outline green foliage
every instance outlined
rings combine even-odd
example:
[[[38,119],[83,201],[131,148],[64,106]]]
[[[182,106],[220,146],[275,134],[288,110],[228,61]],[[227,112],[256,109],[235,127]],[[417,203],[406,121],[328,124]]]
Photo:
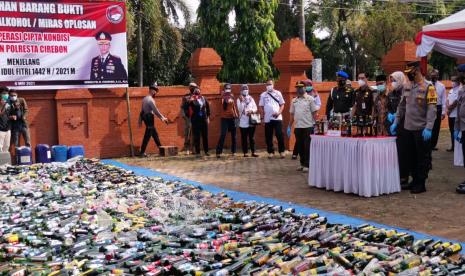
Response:
[[[199,23],[202,31],[202,37],[207,47],[213,47],[223,59],[224,65],[219,76],[221,80],[239,83],[242,82],[261,82],[265,81],[267,77],[272,76],[273,70],[271,63],[272,53],[278,48],[280,43],[275,33],[273,20],[275,12],[278,6],[278,0],[261,0],[251,1],[229,0],[201,0],[198,12]],[[234,27],[230,28],[228,22],[229,15],[233,10],[236,15],[236,23]]]

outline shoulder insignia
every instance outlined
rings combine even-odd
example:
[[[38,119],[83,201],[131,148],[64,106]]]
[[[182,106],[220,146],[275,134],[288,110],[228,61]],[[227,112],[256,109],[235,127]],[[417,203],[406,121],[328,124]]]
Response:
[[[429,85],[427,89],[427,95],[426,100],[427,98],[427,104],[437,104],[437,95],[435,87],[433,85]]]

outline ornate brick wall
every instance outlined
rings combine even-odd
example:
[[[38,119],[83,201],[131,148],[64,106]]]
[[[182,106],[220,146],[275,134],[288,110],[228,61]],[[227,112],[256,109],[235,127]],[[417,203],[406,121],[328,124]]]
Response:
[[[85,146],[87,156],[92,157],[106,158],[126,156],[130,155],[130,144],[128,122],[129,118],[127,110],[126,97],[126,89],[79,89],[75,90],[43,91],[18,91],[20,96],[26,98],[30,111],[29,118],[33,148],[37,144],[43,143],[51,145],[59,144],[72,145],[81,144]],[[216,77],[222,65],[221,59],[213,49],[204,48],[195,50],[189,64],[197,83],[201,86],[202,92],[209,100],[211,104],[212,114],[211,123],[209,127],[209,146],[213,152],[219,137],[220,129],[219,111],[220,105],[220,84]],[[276,89],[281,90],[286,101],[286,107],[284,113],[284,133],[289,119],[289,105],[291,100],[295,95],[294,85],[297,80],[306,79],[305,70],[310,68],[313,57],[311,51],[297,39],[292,39],[282,43],[281,48],[276,51],[273,60],[281,75],[275,85]],[[183,145],[183,121],[180,117],[180,105],[182,96],[189,90],[185,86],[172,86],[170,87],[161,87],[156,99],[157,105],[161,112],[173,123],[166,125],[156,119],[156,126],[163,145],[176,145],[181,149]],[[145,127],[138,127],[138,118],[142,99],[148,92],[148,87],[143,88],[129,88],[130,102],[130,121],[136,153],[140,147]],[[314,84],[322,99],[323,104],[319,114],[324,115],[326,101],[330,90],[337,84],[333,82],[323,82]],[[258,104],[259,96],[265,89],[265,84],[249,84],[250,93]],[[258,148],[265,148],[264,126],[257,126],[256,139]],[[233,95],[239,95],[240,84],[233,84]],[[152,140],[148,148],[148,152],[157,152]],[[295,141],[286,139],[286,146],[291,149]],[[226,138],[226,146],[230,145],[230,137]],[[450,82],[446,82],[446,86],[450,89]],[[238,132],[238,142],[240,145],[240,136]],[[445,120],[442,127],[447,127]]]

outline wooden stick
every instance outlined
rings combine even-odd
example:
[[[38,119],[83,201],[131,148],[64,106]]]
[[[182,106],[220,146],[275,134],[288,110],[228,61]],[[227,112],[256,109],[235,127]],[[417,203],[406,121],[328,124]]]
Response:
[[[127,105],[128,121],[129,134],[130,142],[130,147],[131,157],[133,157],[135,156],[134,149],[133,136],[131,122],[131,117],[130,104],[130,100],[128,88],[126,88],[126,101]]]

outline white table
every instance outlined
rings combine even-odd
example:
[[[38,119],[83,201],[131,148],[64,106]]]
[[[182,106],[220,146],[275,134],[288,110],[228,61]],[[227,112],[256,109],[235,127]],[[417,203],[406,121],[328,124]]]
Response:
[[[351,193],[366,197],[377,196],[384,194],[401,192],[398,160],[396,144],[396,137],[353,138],[347,137],[333,137],[317,135],[312,135],[310,151],[310,161],[308,182],[310,186],[321,188],[338,192]]]

